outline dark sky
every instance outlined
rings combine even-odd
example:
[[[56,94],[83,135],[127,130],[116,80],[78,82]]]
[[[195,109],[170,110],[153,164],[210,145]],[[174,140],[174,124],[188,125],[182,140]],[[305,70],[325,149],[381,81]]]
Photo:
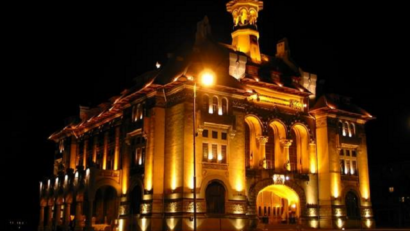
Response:
[[[3,31],[7,41],[4,45],[7,51],[5,66],[8,72],[3,78],[3,98],[6,102],[7,113],[11,111],[11,121],[4,120],[6,127],[6,149],[3,154],[2,173],[6,190],[6,205],[9,217],[23,218],[36,223],[38,210],[38,183],[43,177],[52,175],[54,145],[46,138],[53,132],[63,127],[65,117],[78,114],[78,105],[95,105],[117,94],[130,85],[133,78],[155,68],[156,61],[166,62],[166,54],[173,51],[179,44],[193,39],[198,21],[208,14],[215,39],[227,43],[231,43],[232,17],[226,12],[225,1],[179,1],[148,1],[142,6],[123,6],[119,8],[99,3],[92,5],[37,5],[14,6],[7,10],[12,14]],[[325,80],[325,91],[351,96],[354,102],[378,118],[367,125],[369,152],[369,160],[371,164],[409,160],[410,128],[410,106],[408,94],[408,47],[404,33],[409,27],[405,25],[404,6],[373,3],[361,6],[345,1],[319,2],[315,1],[265,0],[265,8],[260,14],[258,25],[261,33],[260,45],[263,53],[274,55],[277,40],[288,37],[293,59],[305,70],[318,74],[319,79]]]

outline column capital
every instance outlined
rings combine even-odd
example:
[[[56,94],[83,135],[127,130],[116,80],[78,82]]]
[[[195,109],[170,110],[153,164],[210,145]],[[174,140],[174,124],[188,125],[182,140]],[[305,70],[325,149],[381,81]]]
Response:
[[[287,139],[281,139],[280,142],[283,147],[289,148],[292,144],[293,140]]]
[[[268,142],[269,138],[268,136],[260,136],[257,138],[261,145],[264,145]]]

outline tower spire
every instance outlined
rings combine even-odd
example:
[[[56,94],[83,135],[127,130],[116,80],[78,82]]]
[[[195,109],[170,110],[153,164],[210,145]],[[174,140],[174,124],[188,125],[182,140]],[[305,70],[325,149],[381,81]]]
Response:
[[[250,56],[253,62],[261,63],[261,57],[259,45],[259,33],[257,27],[257,20],[259,15],[259,11],[263,10],[263,1],[255,0],[233,0],[227,3],[227,11],[232,14],[234,26],[234,31],[232,34],[233,39],[232,44],[239,51],[245,53]]]

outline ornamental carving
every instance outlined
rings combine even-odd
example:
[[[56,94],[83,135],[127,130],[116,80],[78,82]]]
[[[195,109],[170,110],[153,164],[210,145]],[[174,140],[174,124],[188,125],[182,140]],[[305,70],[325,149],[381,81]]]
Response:
[[[244,214],[245,212],[245,206],[242,204],[235,204],[234,203],[233,208],[232,210],[234,214]]]
[[[234,10],[232,13],[233,18],[233,22],[235,27],[240,26],[254,25],[256,26],[258,15],[258,11],[254,8],[249,7],[245,7],[238,10]]]
[[[141,204],[141,213],[143,214],[147,214],[151,213],[152,205],[149,203],[143,203],[145,204]]]
[[[305,109],[304,108],[304,104],[299,101],[295,100],[290,100],[290,107],[294,109],[301,110]]]
[[[185,211],[188,212],[192,212],[193,214],[194,210],[194,202],[192,201],[190,202],[186,202],[184,208]],[[202,202],[198,202],[197,200],[196,205],[196,212],[203,212],[202,209]]]
[[[181,210],[181,202],[177,202],[175,201],[173,202],[169,202],[166,207],[166,212],[171,213],[180,212]]]

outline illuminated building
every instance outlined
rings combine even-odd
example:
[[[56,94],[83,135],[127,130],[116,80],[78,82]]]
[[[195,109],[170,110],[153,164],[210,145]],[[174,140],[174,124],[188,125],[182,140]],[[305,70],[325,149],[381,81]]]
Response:
[[[243,230],[256,227],[262,217],[272,225],[283,223],[299,223],[307,227],[335,228],[370,227],[374,225],[370,197],[366,141],[364,125],[373,116],[351,104],[349,99],[335,95],[326,95],[316,99],[316,75],[305,72],[292,61],[286,38],[278,42],[275,56],[264,55],[259,49],[258,14],[263,8],[263,2],[252,0],[233,0],[226,5],[233,17],[234,27],[231,45],[214,42],[207,17],[198,24],[195,44],[189,49],[171,55],[168,63],[138,77],[136,85],[95,108],[80,107],[80,120],[51,135],[50,139],[56,142],[57,152],[54,177],[40,183],[40,230],[49,230],[58,226],[66,228],[74,222],[75,230],[101,230],[109,227],[114,230],[194,230],[193,214],[196,207],[198,230]],[[194,110],[194,81],[197,87],[196,110]],[[212,86],[201,85],[203,79],[214,82]],[[195,140],[196,165],[193,165],[194,136]],[[194,185],[194,168],[196,172],[196,185]],[[197,199],[194,205],[194,193]]]

